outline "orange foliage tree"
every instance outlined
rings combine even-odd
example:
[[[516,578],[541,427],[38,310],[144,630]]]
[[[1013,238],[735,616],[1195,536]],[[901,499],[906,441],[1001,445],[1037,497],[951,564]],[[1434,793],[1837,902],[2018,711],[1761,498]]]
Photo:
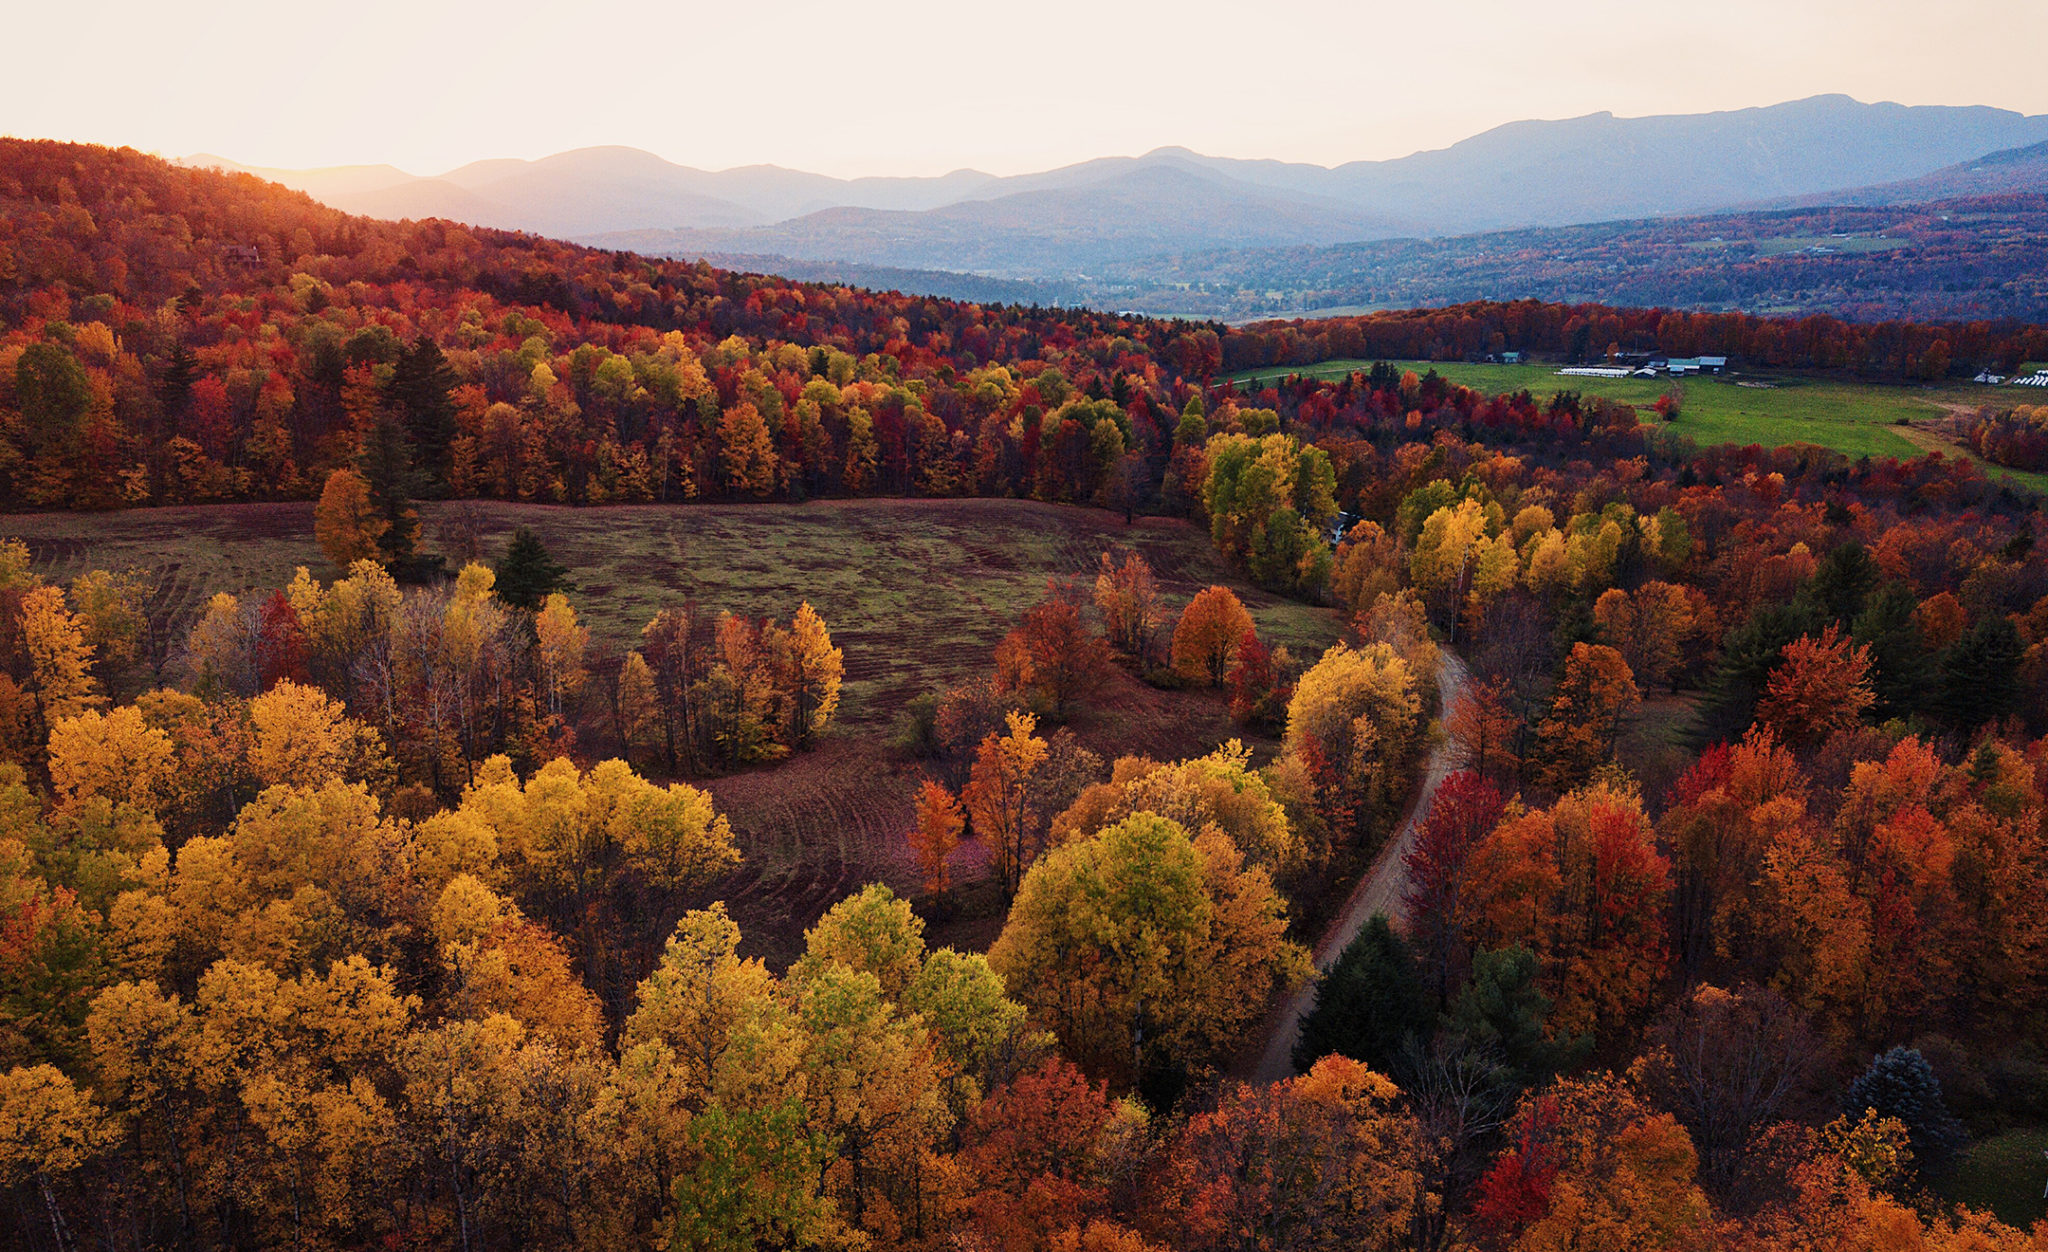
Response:
[[[1542,755],[1542,779],[1555,790],[1564,791],[1583,782],[1612,755],[1621,720],[1641,703],[1631,668],[1615,648],[1578,642],[1569,654],[1548,715],[1538,726],[1537,736]]]
[[[1192,1116],[1170,1149],[1160,1192],[1159,1228],[1177,1247],[1205,1252],[1257,1247],[1311,1250],[1410,1248],[1413,1221],[1433,1204],[1412,1164],[1418,1151],[1414,1126],[1399,1106],[1400,1093],[1390,1080],[1346,1056],[1331,1054],[1299,1077],[1259,1087],[1234,1085],[1213,1110]]]
[[[948,858],[959,843],[965,820],[959,801],[943,786],[928,778],[921,784],[916,801],[916,820],[908,836],[923,874],[926,889],[933,893],[944,893],[950,885]]]
[[[1479,1184],[1475,1217],[1501,1247],[1519,1252],[1577,1249],[1587,1252],[1641,1252],[1702,1247],[1712,1232],[1712,1213],[1696,1181],[1697,1157],[1687,1132],[1670,1114],[1655,1112],[1612,1074],[1562,1082],[1526,1098],[1506,1129],[1508,1146]]]
[[[1638,797],[1603,783],[1561,798],[1554,806],[1508,817],[1469,854],[1458,889],[1459,920],[1474,943],[1483,949],[1520,945],[1531,949],[1543,964],[1545,986],[1557,1004],[1555,1023],[1566,1030],[1618,1031],[1641,1019],[1666,968],[1665,913],[1670,893],[1670,873]]]
[[[1255,629],[1250,614],[1229,588],[1213,586],[1197,594],[1184,610],[1174,630],[1171,647],[1174,669],[1189,682],[1212,686],[1225,682],[1240,640]]]
[[[1109,641],[1116,649],[1143,666],[1149,663],[1160,618],[1157,589],[1150,565],[1140,553],[1127,552],[1120,563],[1105,551],[1100,557],[1101,567],[1094,585],[1094,602],[1102,615]]]
[[[1806,748],[1816,747],[1833,733],[1853,727],[1874,701],[1869,647],[1844,638],[1836,625],[1829,625],[1819,638],[1805,635],[1785,646],[1780,663],[1771,671],[1764,694],[1757,707],[1757,719],[1789,743]]]

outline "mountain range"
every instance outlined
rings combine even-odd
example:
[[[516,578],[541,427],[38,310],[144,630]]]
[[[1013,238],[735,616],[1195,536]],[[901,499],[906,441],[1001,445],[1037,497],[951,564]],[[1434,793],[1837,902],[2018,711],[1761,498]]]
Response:
[[[1624,119],[1604,112],[1569,120],[1511,122],[1437,151],[1334,166],[1212,157],[1175,147],[1006,178],[968,169],[937,177],[841,179],[766,165],[703,172],[632,148],[588,148],[534,160],[487,160],[425,178],[388,166],[248,170],[346,210],[384,218],[437,217],[664,255],[767,256],[1038,282],[1078,279],[1141,259],[1227,249],[1295,248],[1815,204],[1883,205],[2006,191],[2048,191],[2048,118],[1989,108],[1870,104],[1834,94],[1760,108]],[[198,156],[184,163],[244,169],[220,157]]]

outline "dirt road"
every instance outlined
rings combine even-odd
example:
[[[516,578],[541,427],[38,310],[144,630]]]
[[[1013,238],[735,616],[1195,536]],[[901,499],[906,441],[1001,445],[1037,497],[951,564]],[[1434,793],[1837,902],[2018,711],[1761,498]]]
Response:
[[[1434,795],[1444,780],[1464,763],[1465,747],[1447,735],[1444,741],[1430,754],[1425,774],[1401,824],[1316,946],[1313,958],[1318,971],[1328,971],[1374,913],[1383,912],[1398,920],[1406,884],[1403,856],[1413,842],[1416,829],[1427,818]],[[1316,991],[1312,984],[1297,991],[1267,1019],[1258,1061],[1244,1076],[1261,1083],[1288,1078],[1293,1073],[1291,1058],[1301,1019],[1314,1007]],[[1463,662],[1447,650],[1442,653],[1438,674],[1440,707],[1447,714],[1464,689],[1468,677]]]

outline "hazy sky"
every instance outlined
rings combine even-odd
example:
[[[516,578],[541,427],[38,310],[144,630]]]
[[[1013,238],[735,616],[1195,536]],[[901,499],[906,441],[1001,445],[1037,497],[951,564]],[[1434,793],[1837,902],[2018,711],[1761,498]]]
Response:
[[[107,0],[89,7],[22,0],[6,16],[7,70],[0,74],[0,133],[124,144],[170,156],[209,152],[252,164],[293,167],[382,162],[429,174],[481,157],[534,157],[587,144],[630,144],[700,168],[767,162],[837,174],[932,174],[967,165],[1007,174],[1175,143],[1213,154],[1336,163],[1439,147],[1503,121],[1608,110],[1625,115],[1738,108],[1829,92],[1907,103],[1983,104],[2048,113],[2048,78],[2033,55],[2048,39],[2048,0],[1400,0],[1180,0],[1170,3],[1105,0],[898,0],[862,5],[799,0],[459,4],[420,0],[345,3]]]

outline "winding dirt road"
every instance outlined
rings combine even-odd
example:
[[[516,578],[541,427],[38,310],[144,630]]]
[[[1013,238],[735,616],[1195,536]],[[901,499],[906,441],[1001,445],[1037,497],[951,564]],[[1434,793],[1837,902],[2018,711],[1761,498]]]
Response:
[[[1404,859],[1420,823],[1426,820],[1438,786],[1465,762],[1465,746],[1447,735],[1444,741],[1430,755],[1424,777],[1399,828],[1356,887],[1315,948],[1313,956],[1318,972],[1327,972],[1373,914],[1383,912],[1398,921],[1406,885]],[[1262,1035],[1263,1045],[1242,1076],[1264,1084],[1292,1076],[1291,1056],[1302,1018],[1314,1007],[1316,992],[1313,982],[1296,991],[1269,1015]],[[1438,676],[1441,709],[1447,714],[1465,688],[1468,674],[1462,661],[1446,649],[1441,654]]]

